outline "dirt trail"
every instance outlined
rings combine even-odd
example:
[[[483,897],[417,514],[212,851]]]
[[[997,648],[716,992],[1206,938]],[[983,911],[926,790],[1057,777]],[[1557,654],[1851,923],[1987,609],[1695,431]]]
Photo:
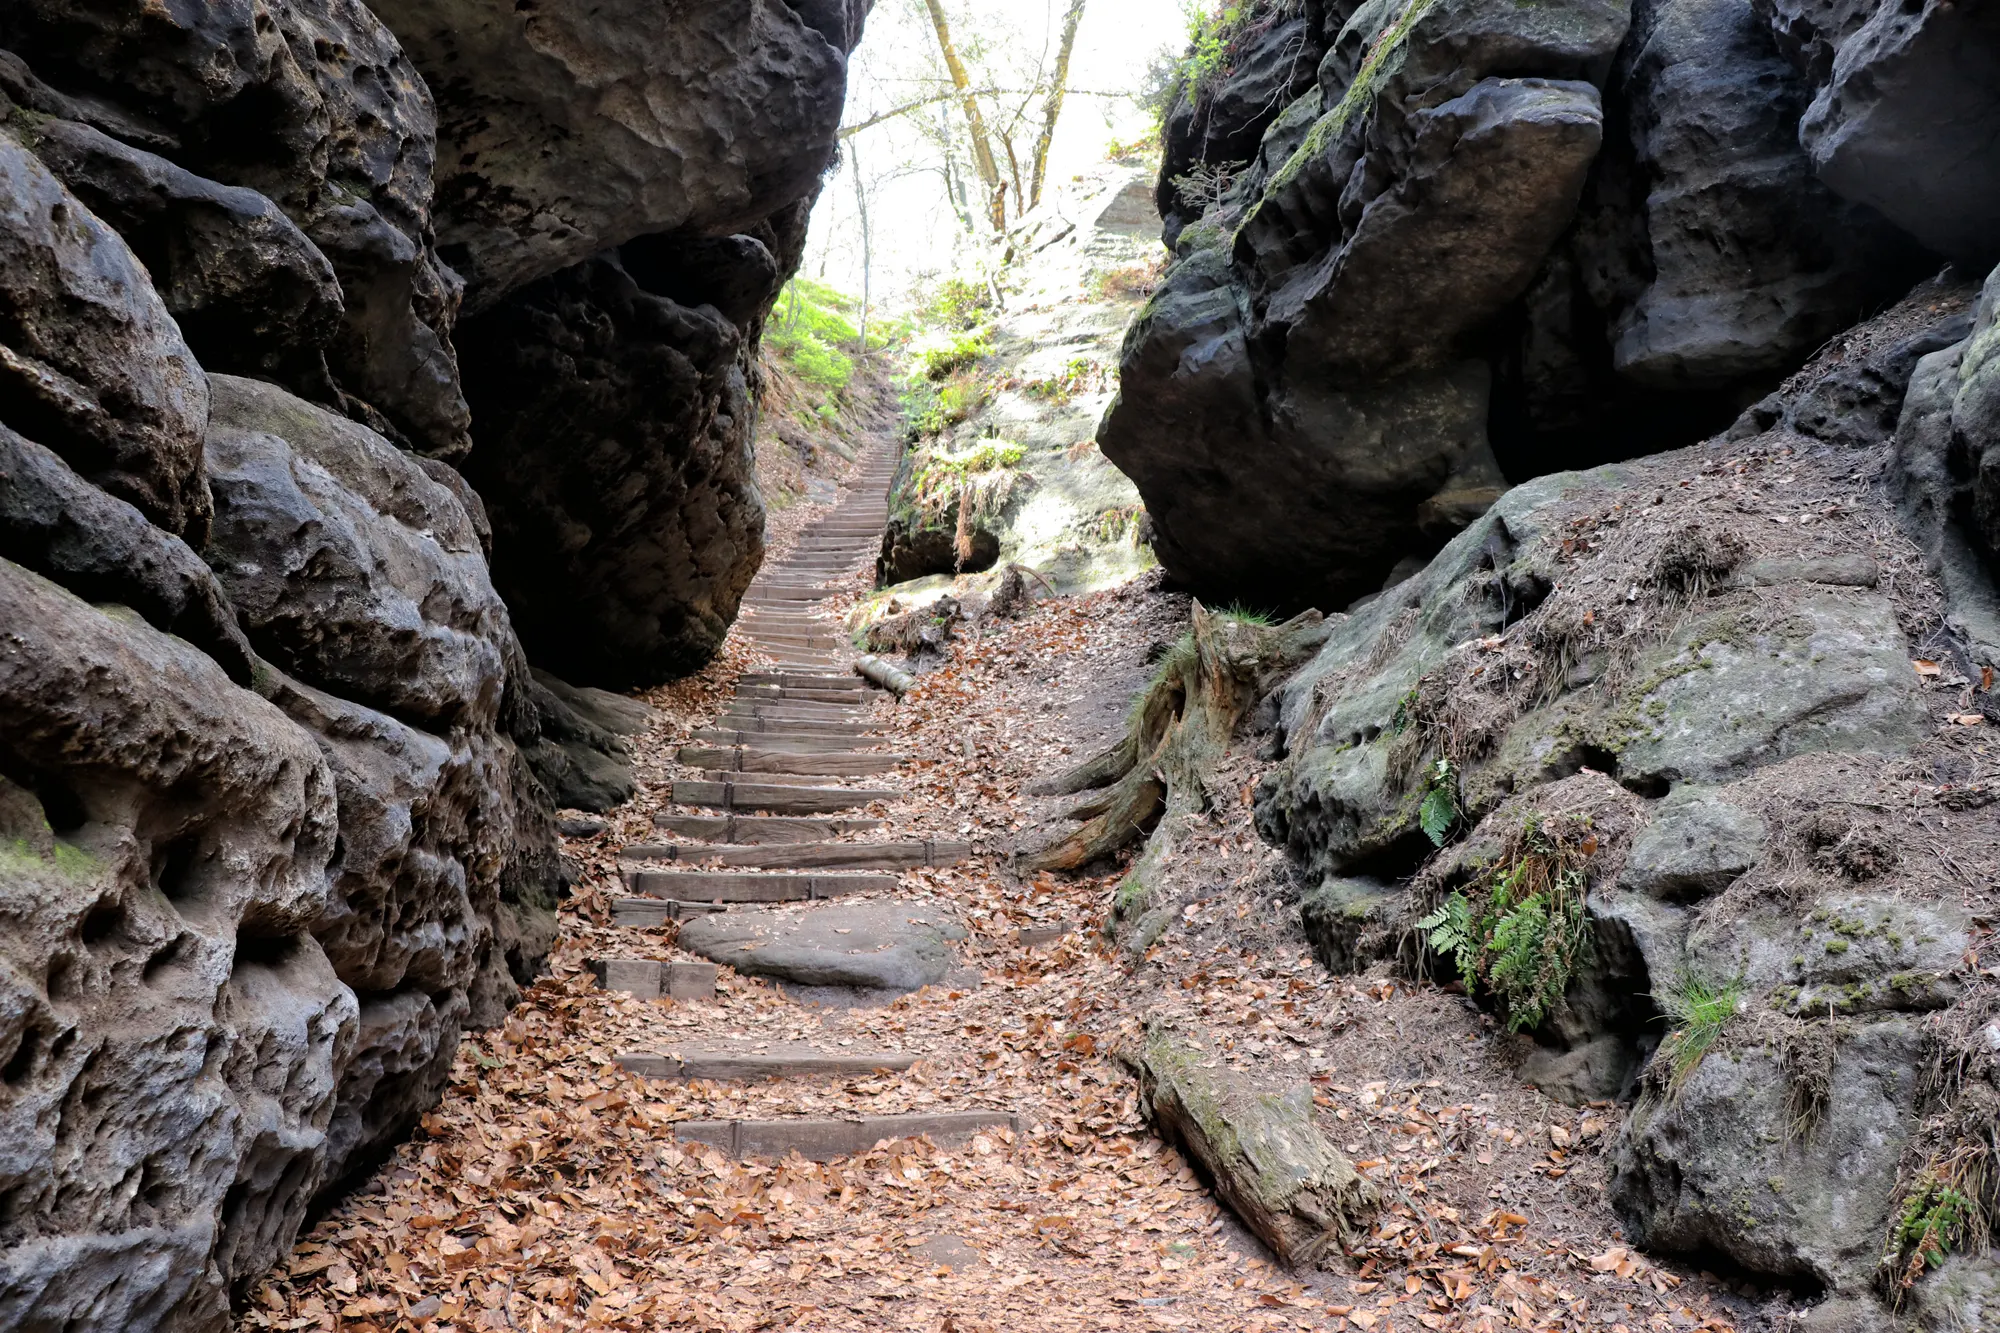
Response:
[[[892,462],[887,443],[858,461],[837,506],[819,509],[760,577],[725,656],[700,676],[652,695],[660,719],[640,747],[641,797],[600,830],[569,842],[582,874],[551,969],[504,1026],[463,1044],[443,1103],[383,1169],[303,1240],[287,1272],[252,1291],[243,1329],[797,1329],[801,1330],[1725,1328],[1696,1289],[1616,1248],[1606,1214],[1533,1194],[1587,1164],[1616,1112],[1571,1112],[1520,1089],[1476,1098],[1481,1019],[1453,995],[1319,973],[1277,891],[1281,858],[1254,842],[1245,811],[1222,811],[1211,847],[1214,891],[1188,911],[1186,940],[1135,974],[1096,933],[1113,878],[1013,877],[1010,853],[1046,813],[1022,788],[1109,734],[1187,604],[1148,585],[1046,602],[1020,621],[985,625],[901,704],[859,686],[836,614],[862,592]],[[1294,1276],[1269,1263],[1178,1156],[1145,1128],[1130,1075],[1112,1054],[1147,1015],[1171,1012],[1224,1033],[1229,1063],[1311,1082],[1326,1124],[1383,1188],[1388,1207],[1353,1271]],[[804,985],[747,974],[775,965],[805,972]],[[746,970],[706,967],[689,942]],[[1456,1065],[1440,1077],[1436,1051],[1457,1046]]]

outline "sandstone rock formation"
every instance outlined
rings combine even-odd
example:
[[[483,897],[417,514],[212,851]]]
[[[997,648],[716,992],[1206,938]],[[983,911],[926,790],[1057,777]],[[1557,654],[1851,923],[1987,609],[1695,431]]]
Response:
[[[1119,399],[1099,428],[1103,450],[1140,484],[1167,570],[1205,595],[1335,607],[1373,589],[1401,559],[1432,552],[1515,480],[1687,443],[1719,428],[1860,314],[1887,304],[1936,264],[1934,234],[1897,231],[1864,192],[1842,187],[1799,136],[1815,88],[1747,0],[1618,0],[1507,8],[1460,0],[1378,1],[1347,10],[1311,7],[1331,27],[1315,83],[1281,110],[1243,120],[1236,93],[1276,87],[1274,42],[1312,47],[1307,20],[1271,18],[1205,104],[1243,135],[1202,133],[1185,103],[1175,112],[1161,199],[1171,202],[1173,174],[1250,159],[1200,218],[1169,221],[1178,262],[1126,342]],[[1253,155],[1242,151],[1252,123],[1263,136]]]
[[[1613,1157],[1609,1198],[1634,1242],[1655,1252],[1710,1256],[1829,1300],[1824,1327],[1888,1327],[1878,1295],[1893,1290],[1933,1328],[1978,1316],[1992,1289],[1977,1261],[1900,1290],[1908,1266],[1893,1225],[1924,1176],[2000,1098],[1987,1002],[1967,963],[1974,930],[1955,874],[1917,863],[1918,822],[1951,814],[1946,838],[1975,837],[1983,798],[1949,795],[1965,772],[1940,733],[1981,719],[1957,717],[1956,688],[1927,690],[1910,660],[1941,657],[1969,692],[2000,655],[1973,614],[1940,622],[1931,592],[1884,574],[1905,548],[1889,522],[1898,499],[1959,572],[1943,580],[1948,612],[1992,606],[1964,448],[1987,433],[1975,403],[1993,292],[1937,281],[1832,344],[1721,438],[1687,449],[1515,486],[1419,572],[1340,617],[1323,652],[1276,695],[1281,760],[1259,784],[1257,824],[1305,870],[1301,923],[1323,965],[1348,973],[1388,960],[1450,976],[1471,957],[1470,990],[1523,1032],[1519,1076],[1561,1100],[1632,1099]],[[1461,933],[1513,912],[1539,913],[1537,967],[1515,973]],[[1807,525],[1780,512],[1895,458],[1888,477]],[[1910,773],[1937,775],[1939,795],[1884,804]],[[1940,1058],[1963,1073],[1942,1085],[1922,1073]],[[1785,483],[1773,492],[1744,484],[1766,467]]]
[[[651,685],[698,668],[713,656],[762,557],[762,506],[750,476],[757,343],[763,318],[802,252],[807,214],[833,153],[850,52],[867,8],[860,0],[743,0],[670,11],[648,5],[542,5],[526,11],[426,0],[384,13],[441,99],[440,225],[445,254],[469,275],[471,318],[462,332],[468,395],[484,428],[467,474],[486,499],[494,526],[495,576],[532,659],[578,684],[615,688]]]
[[[805,207],[828,156],[860,4],[752,4],[687,17],[641,6],[614,22],[584,7],[481,27],[439,5],[382,15],[468,44],[412,54],[359,0],[175,5],[28,0],[0,8],[0,923],[0,1326],[221,1331],[248,1284],[288,1250],[309,1207],[381,1158],[443,1092],[463,1029],[497,1023],[548,954],[562,877],[554,800],[613,805],[632,792],[620,737],[645,715],[534,673],[490,570],[545,567],[551,550],[584,551],[569,571],[608,593],[583,624],[585,666],[634,650],[647,679],[698,663],[720,638],[761,553],[761,510],[746,468],[758,323],[802,243]],[[619,457],[494,419],[475,430],[453,341],[464,283],[437,248],[440,218],[486,309],[473,378],[485,385],[594,344],[617,390],[559,377],[525,411],[586,413]],[[446,134],[449,213],[433,214],[439,142],[433,76],[460,131],[543,138],[519,153]],[[535,291],[585,292],[615,274],[626,345],[593,340],[605,307]],[[622,163],[627,190],[593,196],[589,182]],[[611,551],[637,530],[656,536],[626,565]],[[596,547],[575,541],[574,511],[602,528]],[[520,619],[542,630],[551,611],[528,595]],[[566,137],[571,151],[551,167],[546,136]],[[655,478],[644,495],[622,494],[633,471]]]
[[[1141,502],[1130,480],[1091,445],[1090,436],[1107,402],[1121,336],[1140,301],[1135,293],[1152,275],[1159,221],[1143,167],[1112,162],[1063,185],[1010,236],[1015,256],[1002,277],[1006,309],[982,309],[966,319],[979,325],[945,335],[987,350],[977,363],[953,373],[978,385],[974,406],[963,419],[926,433],[906,452],[891,496],[891,514],[876,567],[879,585],[1004,568],[990,579],[995,592],[1009,564],[1037,571],[1037,592],[1070,591],[1115,584],[1149,566],[1141,531]],[[949,378],[928,388],[939,393],[961,388]]]

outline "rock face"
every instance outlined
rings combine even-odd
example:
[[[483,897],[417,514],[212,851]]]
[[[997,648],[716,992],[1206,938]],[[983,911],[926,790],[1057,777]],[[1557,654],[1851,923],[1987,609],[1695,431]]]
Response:
[[[323,350],[332,382],[304,367],[290,387],[334,403],[425,451],[453,457],[470,448],[469,423],[450,339],[463,283],[435,254],[430,210],[437,116],[428,89],[387,28],[357,0],[263,6],[246,3],[173,9],[136,3],[83,6],[64,0],[29,0],[0,14],[0,44],[24,59],[43,83],[78,101],[107,101],[115,108],[96,128],[162,155],[196,177],[260,192],[296,223],[338,277],[344,307],[339,327]],[[153,240],[142,214],[138,249],[167,243],[178,210],[168,207]]]
[[[11,1327],[226,1328],[231,1284],[262,1269],[287,1250],[322,1174],[340,1079],[357,1037],[357,1004],[311,931],[328,904],[327,866],[339,834],[334,781],[313,740],[264,700],[232,683],[209,657],[119,608],[99,609],[11,563],[0,567],[0,920],[0,1038],[7,1095],[0,1114],[0,1186],[10,1199],[0,1260],[0,1316]]]
[[[2000,647],[2000,596],[1994,589],[1993,572],[2000,557],[2000,437],[2000,270],[1993,272],[1980,293],[1967,336],[1917,361],[1897,432],[1895,462],[1905,523],[1924,553],[1966,635],[1990,655]]]
[[[1450,975],[1470,955],[1469,990],[1524,1032],[1518,1075],[1561,1099],[1635,1098],[1613,1153],[1609,1198],[1635,1242],[1657,1252],[1720,1256],[1741,1269],[1834,1296],[1862,1327],[1882,1327],[1883,1244],[1919,1170],[1951,1150],[1950,1126],[1990,1120],[1995,1047],[1966,957],[1976,929],[1955,876],[1931,873],[1907,853],[1945,798],[1917,812],[1881,800],[1913,771],[1945,773],[1954,693],[1923,690],[1910,658],[1941,655],[1973,682],[2000,654],[1965,621],[1941,626],[1883,573],[1902,543],[1881,538],[1900,499],[1972,578],[1985,554],[1961,547],[1972,502],[1926,486],[1972,483],[1962,463],[1946,465],[1966,377],[1990,325],[1991,286],[1974,313],[1964,285],[1932,285],[1830,346],[1722,440],[1582,473],[1550,475],[1514,488],[1416,574],[1335,621],[1326,649],[1275,696],[1282,758],[1257,788],[1258,829],[1305,869],[1300,923],[1324,966],[1354,972],[1397,958]],[[1508,877],[1567,853],[1579,946],[1555,996],[1519,992],[1478,940],[1462,955],[1448,932],[1501,919]],[[1902,459],[1828,526],[1772,523],[1746,480],[1770,466],[1777,496],[1828,487]],[[1989,1297],[1980,1270],[1921,1283],[1918,1308],[1940,1328]],[[1943,1048],[1968,1071],[1958,1087],[1931,1093],[1921,1073]],[[1900,436],[1891,442],[1881,417],[1916,366]],[[1705,1003],[1721,1034],[1696,1041],[1687,1014]],[[1419,806],[1443,799],[1447,825],[1424,830]],[[1976,837],[1975,799],[1945,836]]]
[[[985,399],[963,419],[920,438],[904,455],[891,497],[891,512],[877,563],[877,583],[886,586],[937,575],[975,574],[1015,563],[1037,571],[1053,591],[1083,590],[1124,581],[1151,565],[1141,530],[1142,501],[1130,482],[1088,440],[1109,398],[1109,381],[1125,325],[1140,305],[1129,286],[1148,273],[1159,222],[1142,168],[1111,163],[1056,189],[1014,238],[1016,257],[1006,271],[1007,309],[977,312],[978,327],[949,334],[990,350],[978,363],[925,387],[943,395],[974,379]],[[965,510],[966,550],[960,553],[960,510]]]
[[[2000,20],[1981,6],[1962,7],[1937,0],[1923,4],[1841,4],[1799,0],[1755,0],[1783,47],[1809,79],[1815,95],[1801,122],[1800,137],[1821,180],[1845,197],[1874,207],[1933,250],[1966,264],[1988,265],[2000,259],[2000,171],[1990,149],[2000,129]]]
[[[1508,481],[1689,442],[1717,429],[1861,313],[1889,302],[1937,262],[1856,194],[1820,177],[1799,133],[1814,88],[1747,0],[1571,0],[1558,6],[1508,7],[1453,0],[1406,6],[1381,0],[1352,9],[1325,44],[1316,84],[1256,122],[1263,137],[1249,163],[1197,220],[1176,214],[1167,228],[1178,262],[1126,339],[1119,396],[1099,427],[1103,451],[1139,484],[1169,573],[1210,597],[1335,607],[1374,589],[1401,559],[1428,554],[1495,499]],[[1203,136],[1184,100],[1160,186],[1164,203],[1182,200],[1173,178],[1243,156],[1241,136]],[[1272,59],[1246,57],[1203,106],[1234,107],[1233,78],[1245,93],[1273,85]]]
[[[443,1093],[464,1028],[497,1023],[546,960],[563,883],[552,797],[610,806],[633,790],[619,735],[647,724],[643,708],[535,676],[490,568],[533,569],[554,548],[578,553],[566,572],[609,594],[583,631],[657,679],[713,650],[761,553],[761,513],[747,468],[757,326],[802,243],[805,206],[829,153],[860,5],[748,3],[691,17],[647,7],[507,13],[503,22],[434,6],[397,6],[396,21],[466,42],[417,57],[359,0],[179,4],[26,0],[0,8],[0,925],[0,1326],[222,1332],[251,1282],[289,1251],[307,1211],[377,1162]],[[522,410],[594,416],[591,439],[545,441],[495,415],[484,500],[450,462],[480,459],[453,339],[464,283],[437,249],[441,217],[487,308],[474,378],[487,385],[595,349],[594,381],[554,376]],[[443,61],[453,125],[480,142],[446,136],[449,214],[432,211],[440,136],[425,60]],[[558,637],[573,628],[529,596],[520,619]],[[587,182],[616,163],[626,188],[593,198]],[[637,530],[656,537],[627,564],[608,553]]]
[[[750,232],[783,206],[812,196],[827,163],[844,100],[847,55],[860,39],[865,0],[741,0],[669,9],[639,0],[603,4],[566,0],[524,8],[454,0],[409,0],[383,7],[383,16],[438,96],[441,233],[445,254],[469,278],[472,308],[488,307],[506,293],[645,235],[672,233],[692,240]]]
[[[716,652],[763,555],[764,506],[752,482],[750,446],[754,417],[744,333],[710,304],[687,305],[642,287],[616,255],[596,259],[531,285],[465,327],[469,390],[483,420],[493,421],[467,476],[486,498],[495,533],[494,572],[532,657],[565,678],[611,689],[648,685],[698,669]]]

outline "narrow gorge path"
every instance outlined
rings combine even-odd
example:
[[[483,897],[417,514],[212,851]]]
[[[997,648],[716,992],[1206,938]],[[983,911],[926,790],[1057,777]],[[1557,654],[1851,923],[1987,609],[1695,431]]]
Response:
[[[288,1263],[250,1292],[239,1329],[462,1330],[924,1330],[1728,1328],[1559,1208],[1531,1236],[1493,1174],[1447,1185],[1430,1173],[1503,1173],[1548,1188],[1561,1173],[1544,1160],[1562,1116],[1601,1137],[1608,1113],[1554,1111],[1520,1091],[1473,1100],[1409,1061],[1415,1047],[1469,1049],[1478,1021],[1454,999],[1372,979],[1326,978],[1275,895],[1282,854],[1259,846],[1241,810],[1221,819],[1203,857],[1216,883],[1185,915],[1190,945],[1135,969],[1098,932],[1115,877],[1013,874],[1011,854],[1051,811],[1025,794],[1119,726],[1128,700],[1151,671],[1151,644],[1177,634],[1186,605],[1147,583],[1045,601],[1019,620],[983,619],[901,702],[853,676],[844,612],[867,594],[897,450],[883,441],[852,465],[838,502],[773,516],[775,546],[722,657],[698,676],[651,693],[651,728],[632,742],[640,796],[607,819],[572,819],[565,825],[578,887],[566,906],[549,970],[502,1025],[460,1045],[442,1102],[373,1177],[330,1209]],[[1153,1136],[1129,1071],[1113,1056],[1150,1015],[1176,1014],[1216,1033],[1230,1065],[1312,1076],[1313,1102],[1391,1197],[1354,1270],[1294,1275],[1273,1264],[1176,1152]]]

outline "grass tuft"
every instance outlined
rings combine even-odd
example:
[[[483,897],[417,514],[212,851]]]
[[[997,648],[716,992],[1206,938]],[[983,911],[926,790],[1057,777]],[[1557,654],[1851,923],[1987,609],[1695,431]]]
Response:
[[[1685,966],[1663,989],[1655,992],[1654,999],[1671,1028],[1660,1046],[1659,1057],[1666,1063],[1668,1096],[1677,1095],[1715,1044],[1740,1005],[1743,989],[1740,979],[1721,984]]]

